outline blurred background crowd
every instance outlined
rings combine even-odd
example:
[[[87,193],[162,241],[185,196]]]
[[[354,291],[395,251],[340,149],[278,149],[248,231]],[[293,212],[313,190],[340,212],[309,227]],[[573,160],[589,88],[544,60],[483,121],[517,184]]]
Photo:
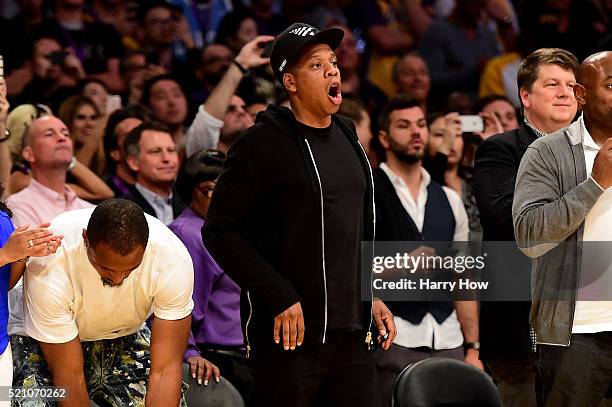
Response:
[[[533,106],[521,106],[516,76],[525,57],[538,48],[557,47],[571,52],[581,61],[596,51],[612,49],[612,0],[162,0],[146,1],[102,0],[1,0],[0,5],[0,54],[3,58],[5,81],[0,81],[0,197],[14,213],[14,223],[36,225],[66,211],[90,206],[112,197],[124,197],[138,203],[147,213],[160,219],[176,233],[194,237],[196,276],[194,327],[184,361],[208,364],[197,350],[200,342],[242,348],[238,306],[239,287],[222,273],[202,246],[199,225],[186,232],[180,229],[204,219],[226,153],[239,135],[257,121],[257,115],[271,104],[288,105],[288,96],[274,77],[268,59],[263,57],[264,45],[296,20],[322,28],[340,27],[345,35],[337,50],[343,100],[339,113],[354,120],[358,136],[374,168],[385,160],[385,150],[378,139],[379,117],[388,100],[402,93],[413,97],[426,115],[429,139],[423,164],[433,180],[454,190],[461,197],[469,222],[469,240],[482,239],[481,221],[473,187],[474,159],[477,146],[488,137],[530,124],[522,115],[547,116],[555,98],[572,99],[567,108],[576,109],[572,91],[577,63],[552,60],[531,64],[533,77],[524,84],[529,94],[538,75],[538,63],[559,65],[571,81],[539,95]],[[482,131],[466,132],[458,128],[458,115],[480,115],[484,124]],[[569,124],[569,119],[552,117],[553,128],[536,126],[537,134],[553,132]],[[216,323],[232,320],[231,328],[217,338]],[[215,275],[208,285],[198,280],[198,269]],[[226,373],[231,370],[212,354],[204,355]],[[209,327],[202,323],[205,313],[220,315]],[[246,389],[236,377],[231,381],[246,395]],[[33,120],[45,116],[56,117],[31,126]],[[19,314],[19,298],[10,305]]]
[[[39,115],[52,113],[61,119],[69,129],[77,162],[94,174],[71,174],[69,181],[79,197],[95,201],[126,194],[136,178],[135,171],[127,162],[122,139],[135,125],[124,126],[122,118],[132,117],[140,122],[155,119],[170,128],[180,161],[184,156],[190,130],[198,140],[194,146],[226,150],[239,132],[252,125],[256,114],[271,103],[287,104],[287,98],[266,64],[244,67],[244,77],[238,81],[222,81],[226,70],[245,45],[260,35],[275,35],[297,20],[323,28],[339,25],[346,33],[337,51],[342,78],[343,103],[341,112],[355,120],[362,143],[367,149],[374,165],[380,161],[381,150],[376,139],[378,114],[387,99],[398,93],[407,93],[418,99],[435,130],[436,120],[449,112],[483,115],[486,130],[479,134],[470,134],[459,156],[468,170],[473,152],[470,147],[489,135],[516,128],[520,120],[516,73],[523,57],[540,47],[559,47],[573,52],[580,60],[597,50],[610,49],[612,43],[612,1],[608,0],[210,0],[129,1],[109,0],[4,0],[0,7],[0,53],[4,58],[7,97],[10,107],[7,125],[11,155],[11,179],[1,179],[4,197],[17,192],[29,184],[30,169],[21,152],[24,123]],[[109,187],[95,182],[94,176],[101,177]],[[113,120],[113,112],[123,112]]]
[[[305,22],[321,28],[340,27],[346,32],[337,52],[341,74],[343,101],[340,112],[355,121],[359,138],[375,168],[385,157],[378,138],[378,115],[388,99],[403,92],[418,100],[427,117],[431,135],[425,164],[436,180],[453,188],[461,195],[470,219],[470,238],[478,239],[481,231],[476,204],[469,187],[475,148],[488,136],[517,128],[522,121],[516,75],[523,58],[537,48],[556,47],[568,50],[581,60],[595,51],[612,48],[612,0],[207,0],[130,1],[108,0],[4,0],[0,6],[0,53],[3,57],[6,86],[0,114],[5,133],[0,144],[0,196],[5,199],[27,187],[32,177],[32,159],[24,158],[23,132],[34,118],[50,114],[59,117],[68,130],[73,157],[66,183],[78,197],[94,203],[112,197],[143,195],[133,185],[139,184],[174,206],[164,219],[169,224],[180,212],[179,197],[171,193],[182,161],[203,148],[227,151],[240,132],[253,124],[257,114],[271,104],[288,105],[288,99],[266,60],[261,58],[263,44],[294,21]],[[130,150],[123,143],[132,129],[149,120],[165,124],[173,139],[166,142],[175,152],[145,162],[141,144]],[[484,131],[451,136],[457,117],[449,113],[480,115],[484,121]],[[448,157],[448,163],[435,164],[439,151]],[[241,77],[227,70],[237,60]],[[37,154],[53,161],[45,148]]]

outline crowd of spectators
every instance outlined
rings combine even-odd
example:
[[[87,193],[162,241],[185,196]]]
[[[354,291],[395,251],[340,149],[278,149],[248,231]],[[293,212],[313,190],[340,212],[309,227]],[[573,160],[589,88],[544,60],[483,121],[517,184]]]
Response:
[[[379,118],[387,101],[402,93],[412,96],[426,117],[430,135],[423,164],[434,180],[457,193],[467,213],[470,240],[482,239],[481,220],[473,188],[475,149],[490,136],[519,128],[523,122],[517,77],[521,61],[535,49],[553,47],[568,50],[581,60],[595,52],[612,48],[612,1],[600,0],[206,0],[9,0],[0,4],[0,51],[4,64],[4,80],[0,93],[0,197],[14,213],[14,225],[39,225],[70,209],[85,208],[112,197],[125,197],[168,225],[186,243],[198,233],[201,225],[190,231],[185,219],[205,219],[209,201],[226,153],[241,133],[256,122],[258,114],[272,104],[288,106],[287,92],[276,80],[264,51],[266,44],[293,22],[300,21],[322,28],[340,27],[345,35],[336,51],[341,77],[342,105],[339,113],[354,120],[359,139],[373,168],[385,161],[385,148],[379,140]],[[202,324],[203,313],[218,313],[220,318],[238,318],[238,287],[217,267],[207,251],[196,261],[207,265],[232,296],[208,296],[211,286],[197,288],[193,324]],[[209,378],[215,368],[210,359],[227,372],[230,365],[212,348],[202,353],[198,341],[217,341],[216,346],[243,346],[238,323],[225,327],[232,340],[218,342],[215,329],[193,334],[184,358]],[[483,131],[466,133],[458,127],[459,115],[480,115],[484,121]],[[20,334],[18,320],[20,296],[14,289],[9,333]],[[236,386],[246,394],[250,384],[235,370]],[[203,242],[186,245],[195,260]],[[215,309],[213,299],[221,297],[230,310]],[[212,172],[205,177],[197,176],[199,168]],[[196,269],[196,288],[202,278]],[[206,303],[198,303],[197,297],[206,298]],[[53,120],[36,121],[53,115]]]
[[[570,51],[580,59],[610,45],[611,5],[608,1],[422,0],[263,1],[185,1],[48,0],[29,1],[13,0],[1,4],[0,53],[4,57],[7,97],[13,111],[23,104],[45,105],[67,125],[75,145],[75,158],[101,177],[108,176],[115,166],[109,160],[108,132],[104,132],[109,116],[120,107],[139,105],[148,109],[151,118],[169,127],[180,158],[196,152],[188,146],[189,126],[195,127],[193,138],[206,138],[201,133],[213,133],[212,140],[191,140],[196,147],[228,149],[223,130],[231,125],[227,117],[221,125],[225,111],[249,112],[252,118],[269,103],[284,104],[288,99],[264,62],[251,67],[219,89],[222,78],[243,47],[259,35],[276,35],[292,21],[301,21],[323,28],[338,25],[346,34],[337,52],[342,75],[342,93],[364,105],[373,135],[378,133],[377,118],[385,101],[399,92],[414,96],[427,114],[456,112],[482,114],[491,128],[482,135],[498,132],[490,113],[495,112],[505,131],[510,130],[519,104],[516,73],[522,58],[539,47],[559,47]],[[371,142],[373,162],[381,161],[383,151],[375,137]],[[3,182],[5,198],[25,185]],[[13,155],[13,168],[25,170],[18,150]],[[245,117],[232,125],[240,130],[253,124]],[[507,100],[481,101],[477,99],[494,95],[506,96]],[[19,146],[19,129],[14,129],[11,144]],[[228,103],[227,85],[235,87]],[[223,95],[210,101],[215,89]],[[219,141],[215,137],[216,129],[222,131]]]

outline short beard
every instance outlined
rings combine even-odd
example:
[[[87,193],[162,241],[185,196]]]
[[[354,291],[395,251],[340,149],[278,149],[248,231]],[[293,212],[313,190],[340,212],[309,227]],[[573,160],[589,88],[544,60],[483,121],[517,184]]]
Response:
[[[414,164],[421,161],[424,157],[425,149],[421,149],[420,151],[414,153],[410,153],[406,152],[406,147],[405,147],[393,140],[393,139],[389,138],[388,140],[390,147],[391,152],[395,155],[397,159],[407,164]]]
[[[107,280],[103,278],[101,278],[102,282],[104,287],[108,287],[115,288],[119,287],[124,283],[122,282],[119,284],[113,284]]]

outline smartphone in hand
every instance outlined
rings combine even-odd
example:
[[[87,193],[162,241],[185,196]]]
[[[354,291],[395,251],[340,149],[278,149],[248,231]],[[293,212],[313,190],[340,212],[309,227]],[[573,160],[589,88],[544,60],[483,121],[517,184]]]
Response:
[[[271,40],[267,42],[263,42],[259,44],[260,48],[263,48],[264,50],[262,54],[262,57],[267,58],[269,58],[271,55],[273,47],[275,42],[274,40]]]
[[[461,129],[463,133],[470,132],[480,132],[484,131],[484,123],[483,118],[477,115],[461,115],[459,117],[461,125]]]

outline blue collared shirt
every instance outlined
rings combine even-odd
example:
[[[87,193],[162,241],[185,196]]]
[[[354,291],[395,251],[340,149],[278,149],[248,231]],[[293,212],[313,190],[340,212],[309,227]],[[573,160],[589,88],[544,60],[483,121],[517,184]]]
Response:
[[[155,212],[157,218],[161,221],[166,225],[169,225],[174,219],[172,204],[173,193],[170,190],[170,194],[166,197],[161,196],[150,190],[136,182],[135,187],[141,194],[145,199],[153,208]]]

